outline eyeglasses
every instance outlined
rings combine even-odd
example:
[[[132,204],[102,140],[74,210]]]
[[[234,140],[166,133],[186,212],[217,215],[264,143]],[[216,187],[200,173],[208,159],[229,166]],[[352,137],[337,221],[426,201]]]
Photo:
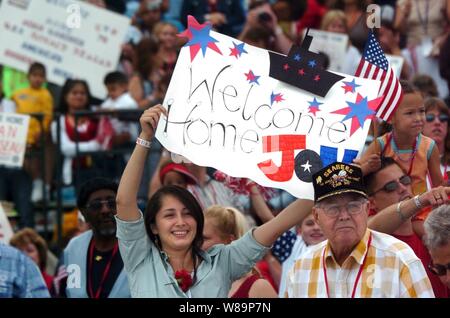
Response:
[[[446,264],[448,265],[433,264],[431,261],[430,264],[428,266],[429,270],[434,274],[438,276],[443,276],[447,274],[447,270],[449,270],[450,268],[450,263]]]
[[[410,185],[412,182],[411,177],[407,175],[403,175],[403,176],[398,179],[399,180],[394,180],[387,183],[381,188],[369,194],[372,195],[373,195],[381,191],[384,191],[388,193],[392,192],[397,190],[399,186],[399,183],[403,185]]]
[[[436,119],[434,118],[438,118],[441,123],[448,122],[449,120],[449,116],[445,114],[439,114],[439,116],[438,116],[434,114],[426,114],[426,121],[428,122],[432,122]]]
[[[115,199],[109,199],[105,200],[94,200],[92,201],[87,205],[86,206],[87,209],[93,212],[100,211],[105,203],[106,205],[106,207],[111,210],[116,210],[116,203]]]
[[[363,209],[365,202],[359,201],[351,201],[344,206],[333,204],[326,206],[323,207],[319,206],[318,208],[324,210],[325,214],[326,214],[331,217],[335,217],[338,216],[342,208],[346,208],[345,209],[349,214],[354,215],[361,213]]]

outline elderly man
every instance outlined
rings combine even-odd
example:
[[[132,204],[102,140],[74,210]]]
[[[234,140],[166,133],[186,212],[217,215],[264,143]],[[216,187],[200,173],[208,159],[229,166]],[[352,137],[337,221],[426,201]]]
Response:
[[[391,298],[406,297],[434,297],[431,285],[421,262],[408,245],[388,235],[367,229],[367,224],[369,204],[362,178],[362,170],[358,167],[337,162],[324,168],[313,175],[313,183],[315,194],[315,204],[312,211],[314,216],[328,240],[315,246],[297,260],[288,278],[286,297],[334,297],[338,298],[357,297],[387,297]]]
[[[427,208],[431,206],[437,206],[448,202],[448,197],[446,193],[450,188],[439,187],[431,190],[419,196],[413,197],[411,186],[411,178],[407,176],[394,160],[388,157],[381,157],[381,169],[366,176],[365,183],[367,185],[371,207],[376,214],[370,218],[368,224],[369,228],[391,235],[408,244],[420,259],[426,270],[434,291],[435,296],[439,298],[446,298],[449,296],[447,287],[441,283],[438,277],[434,274],[428,268],[431,258],[420,237],[414,232],[411,219],[416,213],[420,212],[422,208]]]
[[[116,204],[115,200],[118,186],[115,182],[102,178],[95,178],[86,182],[81,188],[78,197],[77,204],[87,222],[92,230],[87,231],[71,240],[64,252],[63,259],[68,275],[65,291],[67,298],[126,298],[131,297],[127,277],[121,256],[118,250],[118,244],[116,236],[116,223],[114,217],[116,213]]]
[[[424,224],[425,232],[425,242],[430,252],[432,258],[432,262],[430,265],[430,270],[439,277],[443,284],[450,288],[450,212],[450,206],[446,205],[447,206],[442,206],[435,210],[429,215]]]

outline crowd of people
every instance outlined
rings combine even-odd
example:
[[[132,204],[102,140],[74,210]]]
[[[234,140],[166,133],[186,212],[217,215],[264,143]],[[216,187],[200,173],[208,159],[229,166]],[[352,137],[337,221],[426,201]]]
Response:
[[[0,80],[0,112],[39,114],[30,120],[27,139],[27,153],[45,152],[45,163],[32,155],[27,156],[21,169],[0,166],[0,200],[12,201],[19,215],[15,233],[8,246],[0,243],[0,297],[126,298],[131,297],[216,297],[227,298],[286,297],[450,297],[450,223],[450,129],[449,90],[450,84],[449,45],[450,1],[406,0],[379,1],[361,0],[266,0],[196,0],[130,0],[126,1],[86,0],[92,4],[129,16],[131,21],[116,70],[105,75],[104,83],[108,96],[104,101],[91,97],[89,84],[83,79],[68,79],[62,87],[46,84],[46,67],[38,62],[31,63],[27,75],[28,85],[5,94]],[[371,2],[381,6],[381,25],[374,31],[386,54],[403,57],[404,61],[400,74],[403,98],[389,122],[373,120],[362,157],[351,164],[335,162],[313,175],[314,200],[298,199],[283,191],[265,188],[247,179],[235,180],[233,188],[220,171],[186,162],[179,163],[154,137],[157,124],[166,111],[162,104],[181,48],[186,40],[176,35],[186,28],[188,14],[194,16],[199,23],[209,22],[217,31],[258,47],[287,54],[292,44],[301,41],[305,30],[312,28],[349,35],[349,43],[339,72],[355,74],[368,33],[366,8]],[[33,204],[52,196],[53,191],[63,191],[66,199],[75,205],[76,224],[65,231],[64,243],[44,239],[36,230]],[[138,114],[139,122],[118,116],[116,112],[123,110]],[[56,164],[61,166],[62,186],[55,182]],[[63,155],[63,162],[54,161],[56,150]]]

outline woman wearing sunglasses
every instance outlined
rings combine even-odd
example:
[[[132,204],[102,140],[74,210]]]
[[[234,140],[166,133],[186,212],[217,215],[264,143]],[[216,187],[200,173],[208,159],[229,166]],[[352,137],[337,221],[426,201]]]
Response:
[[[425,102],[425,106],[426,118],[423,131],[424,135],[431,138],[435,141],[441,156],[441,172],[445,181],[449,182],[448,174],[450,171],[450,147],[449,110],[443,100],[436,98],[428,98]],[[428,174],[427,180],[428,188],[431,188],[430,183],[430,177]]]
[[[430,271],[439,277],[442,283],[446,285],[450,289],[450,205],[445,205],[433,211],[428,217],[424,224],[425,232],[425,243],[428,248],[432,258],[432,261],[429,266]]]

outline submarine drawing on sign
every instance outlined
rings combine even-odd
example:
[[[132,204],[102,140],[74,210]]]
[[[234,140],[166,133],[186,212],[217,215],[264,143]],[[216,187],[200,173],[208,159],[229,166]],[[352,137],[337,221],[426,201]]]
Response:
[[[324,98],[333,85],[344,78],[344,77],[324,69],[324,56],[309,50],[313,37],[307,32],[301,46],[295,45],[292,46],[287,56],[269,51],[270,63],[270,77],[289,84]]]

